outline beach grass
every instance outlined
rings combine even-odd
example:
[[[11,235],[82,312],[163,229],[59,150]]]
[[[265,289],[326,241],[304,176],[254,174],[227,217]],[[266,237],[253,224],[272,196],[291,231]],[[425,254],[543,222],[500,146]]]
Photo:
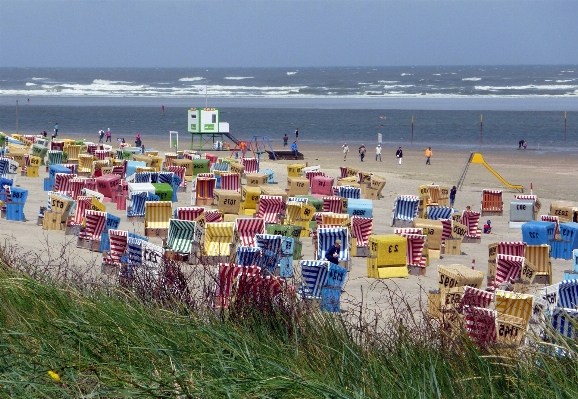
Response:
[[[38,280],[3,263],[0,273],[0,397],[53,398],[121,398],[125,397],[182,398],[428,398],[476,397],[569,398],[578,395],[578,365],[575,342],[555,335],[547,346],[523,348],[477,348],[461,331],[445,332],[430,320],[397,314],[371,330],[344,316],[320,312],[298,306],[256,306],[232,307],[227,313],[197,306],[194,311],[178,302],[154,302],[125,289],[87,289],[60,281]],[[560,347],[565,348],[564,357],[557,354]]]

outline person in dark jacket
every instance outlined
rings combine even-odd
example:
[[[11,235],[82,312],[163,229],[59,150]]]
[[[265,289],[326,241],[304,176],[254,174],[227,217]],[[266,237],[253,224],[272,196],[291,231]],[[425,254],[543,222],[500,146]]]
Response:
[[[454,185],[450,191],[449,197],[450,203],[450,207],[452,208],[454,207],[455,199],[457,191],[457,187],[455,186]]]
[[[339,261],[339,256],[341,244],[341,240],[336,240],[334,245],[326,252],[325,256],[326,260],[327,260],[334,264],[338,265]]]
[[[402,164],[402,160],[403,154],[402,149],[400,146],[396,152],[396,157],[398,161],[398,164],[400,165]]]

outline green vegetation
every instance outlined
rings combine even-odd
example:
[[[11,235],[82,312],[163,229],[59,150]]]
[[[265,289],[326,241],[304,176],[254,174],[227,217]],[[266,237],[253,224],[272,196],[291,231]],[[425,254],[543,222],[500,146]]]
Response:
[[[128,290],[82,290],[63,283],[41,282],[5,266],[0,272],[0,397],[29,398],[121,398],[125,397],[182,398],[446,398],[484,397],[507,398],[572,398],[578,395],[578,363],[575,356],[555,356],[536,349],[478,349],[460,334],[449,336],[429,321],[419,322],[410,317],[396,323],[386,323],[370,332],[366,324],[349,322],[348,315],[337,316],[289,306],[269,306],[235,308],[226,313],[213,311],[207,307],[193,312],[176,302],[145,300]]]

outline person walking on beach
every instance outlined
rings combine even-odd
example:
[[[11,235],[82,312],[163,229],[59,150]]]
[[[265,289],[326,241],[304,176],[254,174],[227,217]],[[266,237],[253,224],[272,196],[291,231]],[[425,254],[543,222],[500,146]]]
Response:
[[[110,129],[109,127],[106,133],[106,142],[112,142],[112,136],[110,130]]]
[[[104,130],[101,129],[99,132],[99,143],[102,143],[104,138],[105,133]]]
[[[426,163],[426,165],[431,165],[430,160],[433,154],[431,148],[432,147],[428,147],[425,151]]]
[[[346,161],[347,154],[349,153],[349,148],[347,144],[348,143],[344,143],[342,147],[343,149],[343,153],[344,157],[343,160]]]
[[[54,133],[53,138],[56,138],[58,133],[59,128],[58,123],[57,121],[54,127]]]
[[[361,162],[363,162],[365,156],[366,150],[366,148],[363,143],[362,144],[359,148],[358,152],[359,152]]]
[[[299,135],[299,133],[298,128],[296,128],[295,133],[295,138],[297,142]]]
[[[403,152],[401,147],[400,146],[396,152],[396,157],[398,161],[399,166],[400,165],[402,164]]]
[[[382,150],[381,145],[382,144],[378,144],[376,148],[376,161],[377,161],[379,157],[379,161],[382,162],[381,155]]]
[[[241,151],[241,157],[244,158],[247,150],[247,143],[245,141],[241,141],[239,145],[239,147]]]
[[[285,134],[283,138],[283,145],[285,148],[288,144],[288,137],[286,133]]]
[[[450,207],[453,208],[454,208],[455,199],[457,191],[457,187],[455,186],[453,186],[450,191],[449,199],[450,201]]]
[[[135,143],[136,147],[141,147],[142,145],[142,143],[140,133],[137,133],[135,140]]]

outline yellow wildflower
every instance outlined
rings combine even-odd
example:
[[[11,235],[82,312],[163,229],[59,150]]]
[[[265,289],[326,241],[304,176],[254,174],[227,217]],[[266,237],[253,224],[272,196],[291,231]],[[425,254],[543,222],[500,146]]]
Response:
[[[55,382],[60,382],[61,380],[60,375],[55,372],[49,369],[48,374]]]

